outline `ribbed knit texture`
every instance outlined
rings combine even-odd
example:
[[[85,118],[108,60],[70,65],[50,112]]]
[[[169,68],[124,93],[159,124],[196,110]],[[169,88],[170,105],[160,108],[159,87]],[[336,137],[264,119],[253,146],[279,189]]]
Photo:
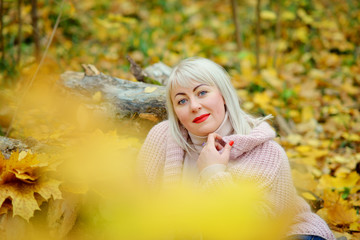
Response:
[[[335,240],[335,237],[325,222],[317,215],[311,212],[310,206],[303,199],[296,195],[296,191],[293,184],[289,163],[285,152],[282,147],[274,141],[275,133],[271,127],[265,121],[252,130],[249,135],[232,135],[223,137],[224,142],[235,141],[231,151],[229,163],[225,172],[219,172],[203,183],[203,187],[211,187],[232,184],[243,179],[255,181],[263,191],[269,193],[268,200],[269,206],[264,207],[268,214],[280,214],[287,209],[292,208],[296,215],[288,235],[297,234],[303,234],[319,236],[329,240]],[[182,171],[183,163],[185,154],[183,149],[177,144],[170,134],[168,121],[164,121],[153,127],[149,133],[143,145],[139,155],[140,164],[140,173],[146,180],[150,186],[166,189],[181,183]],[[186,132],[183,137],[187,137]]]

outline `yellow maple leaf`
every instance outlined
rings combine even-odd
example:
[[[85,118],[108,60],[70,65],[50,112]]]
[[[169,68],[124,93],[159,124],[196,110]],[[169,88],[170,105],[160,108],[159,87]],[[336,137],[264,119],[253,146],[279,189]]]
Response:
[[[0,200],[1,212],[6,213],[11,208],[14,216],[18,215],[28,221],[33,215],[35,210],[40,210],[39,205],[40,203],[36,197],[35,193],[39,194],[46,201],[52,197],[55,199],[61,198],[61,193],[59,189],[60,181],[46,177],[46,172],[52,170],[52,168],[48,168],[48,162],[44,161],[44,157],[38,159],[36,154],[29,152],[25,153],[13,152],[12,153],[9,159],[5,159],[3,155],[0,152]],[[41,163],[39,159],[43,160]]]
[[[324,175],[320,178],[319,183],[319,187],[324,188],[322,189],[331,188],[342,189],[346,187],[351,188],[355,186],[360,179],[360,175],[355,172],[351,172],[350,174],[344,173],[342,173],[335,177],[333,177],[329,175]]]
[[[329,221],[334,225],[345,225],[350,224],[357,221],[358,219],[357,214],[355,209],[349,206],[346,206],[342,204],[334,204],[333,207],[326,209],[327,211]]]
[[[0,184],[10,181],[15,178],[21,179],[25,182],[32,181],[36,179],[35,172],[34,174],[34,169],[39,162],[33,154],[28,154],[24,156],[24,153],[19,154],[19,152],[13,152],[9,159],[5,159],[1,153],[0,158],[0,164],[1,168],[0,177]]]
[[[22,217],[27,220],[29,220],[33,215],[35,210],[40,210],[40,209],[36,200],[34,197],[34,192],[29,188],[21,184],[5,184],[7,185],[0,186],[0,203],[1,203],[6,200],[4,199],[10,198],[12,203],[13,215],[18,215]]]
[[[61,182],[61,181],[54,179],[48,178],[50,179],[48,179],[41,181],[40,181],[35,185],[33,187],[34,192],[38,193],[39,194],[46,200],[49,200],[51,196],[52,197],[55,199],[61,199],[62,197],[61,191],[59,190],[59,186]]]
[[[323,218],[331,225],[335,226],[339,225],[344,226],[348,226],[359,220],[355,209],[354,209],[352,204],[345,200],[341,197],[338,191],[333,191],[325,188],[323,199],[324,199],[324,208],[320,209],[317,213]]]

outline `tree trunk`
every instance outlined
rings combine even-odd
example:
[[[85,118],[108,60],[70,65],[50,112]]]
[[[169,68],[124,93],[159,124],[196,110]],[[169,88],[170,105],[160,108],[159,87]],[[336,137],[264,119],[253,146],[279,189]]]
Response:
[[[20,65],[21,57],[21,52],[22,36],[22,21],[21,12],[22,4],[22,0],[18,0],[18,22],[19,25],[18,30],[18,43],[17,60],[17,64]]]
[[[231,0],[232,10],[233,17],[233,21],[235,26],[235,36],[237,44],[237,47],[238,51],[241,51],[242,47],[242,43],[241,30],[240,26],[238,13],[237,8],[236,0]]]
[[[261,21],[260,10],[261,0],[257,0],[256,11],[257,24],[256,25],[256,68],[257,74],[260,74],[260,39],[260,31]]]
[[[277,57],[278,51],[277,53],[278,43],[280,39],[281,27],[281,25],[280,16],[282,4],[282,1],[280,0],[276,1],[275,0],[276,8],[276,22],[275,39],[276,44],[275,46],[273,60],[273,68],[277,70],[278,72],[277,63]]]
[[[25,143],[19,140],[0,136],[0,151],[6,159],[8,159],[13,151],[17,151],[18,150],[20,152],[24,150],[29,149],[29,146]]]
[[[3,0],[0,0],[0,26],[1,24],[0,29],[0,46],[1,56],[1,60],[2,64],[4,64],[5,56],[4,42],[3,33]]]
[[[93,110],[106,112],[110,118],[116,119],[133,118],[131,119],[137,118],[146,119],[154,122],[158,122],[166,119],[167,115],[165,105],[165,87],[161,86],[139,82],[134,82],[113,77],[101,73],[88,76],[83,73],[68,71],[61,75],[60,86],[66,90],[66,92],[79,97],[89,103],[88,107]],[[95,93],[100,92],[103,100],[104,101],[99,104],[94,105],[91,100]]]
[[[32,13],[31,11],[32,18],[32,22],[33,34],[35,49],[35,57],[37,62],[41,61],[40,60],[40,44],[39,35],[38,24],[37,7],[37,0],[32,0]]]

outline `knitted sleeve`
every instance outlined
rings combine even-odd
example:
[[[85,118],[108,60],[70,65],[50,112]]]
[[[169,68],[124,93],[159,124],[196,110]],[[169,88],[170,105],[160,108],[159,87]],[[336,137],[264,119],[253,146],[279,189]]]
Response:
[[[163,121],[152,128],[149,132],[142,146],[137,159],[137,174],[141,181],[145,182],[151,187],[156,187],[160,186],[161,178],[162,180],[163,171],[166,155],[166,143],[167,139],[168,123],[167,121]]]

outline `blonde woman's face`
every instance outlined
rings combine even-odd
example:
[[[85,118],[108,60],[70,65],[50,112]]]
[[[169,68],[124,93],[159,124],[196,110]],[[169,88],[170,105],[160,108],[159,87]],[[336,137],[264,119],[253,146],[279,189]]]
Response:
[[[220,126],[224,119],[225,115],[225,103],[220,91],[216,86],[211,86],[203,83],[193,82],[190,87],[175,86],[171,93],[171,97],[175,113],[179,120],[186,129],[194,135],[205,136],[213,132]]]

